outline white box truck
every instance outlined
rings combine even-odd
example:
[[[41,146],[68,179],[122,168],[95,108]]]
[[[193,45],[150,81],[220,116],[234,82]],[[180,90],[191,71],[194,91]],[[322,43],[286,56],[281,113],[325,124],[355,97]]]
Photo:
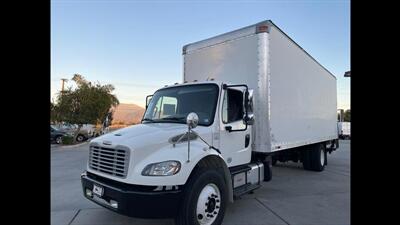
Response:
[[[338,122],[338,126],[339,136],[340,139],[350,139],[351,137],[350,126],[350,122]]]
[[[274,24],[268,20],[235,31],[183,46],[183,83],[165,86],[146,98],[146,110],[141,124],[115,131],[92,140],[90,145],[87,169],[81,176],[84,196],[100,205],[119,213],[133,217],[152,218],[174,217],[177,224],[221,224],[228,204],[242,195],[253,191],[272,178],[272,161],[301,161],[306,170],[323,171],[327,163],[327,154],[338,148],[338,136],[336,112],[336,78]]]

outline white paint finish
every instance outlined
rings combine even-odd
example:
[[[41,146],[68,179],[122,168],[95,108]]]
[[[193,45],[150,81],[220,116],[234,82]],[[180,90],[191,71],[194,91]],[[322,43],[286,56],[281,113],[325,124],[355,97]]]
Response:
[[[243,28],[223,34],[213,37],[200,41],[186,45],[183,47],[185,52],[187,53],[191,53],[200,49],[205,48],[234,40],[236,39],[255,34],[256,30],[256,26],[249,26],[244,28]]]
[[[250,89],[260,90],[257,87],[259,81],[258,77],[259,69],[258,51],[259,45],[259,36],[255,34],[251,35],[245,34],[249,36],[237,38],[233,40],[223,42],[219,44],[194,50],[184,55],[184,79],[189,82],[195,80],[204,81],[208,78],[212,78],[217,82],[221,82],[229,84],[247,84]],[[225,126],[230,125],[234,129],[244,128],[243,121],[228,124],[224,124],[220,120],[219,125],[220,138],[219,147],[224,159],[231,158],[232,162],[227,166],[234,166],[250,162],[251,154],[251,143],[248,148],[244,148],[245,135],[251,132],[252,128],[249,126],[247,132],[232,132],[230,133],[225,130]],[[265,104],[254,104],[260,109],[255,111],[255,117],[261,117],[260,113],[265,112]],[[222,101],[219,101],[219,111],[218,116],[221,118]],[[254,98],[257,102],[259,100],[258,93],[255,93]],[[259,134],[264,133],[259,127]],[[209,40],[212,45],[214,40]],[[221,94],[220,100],[223,96]],[[261,138],[256,140],[262,140]]]
[[[275,26],[272,22],[266,21],[270,28],[268,33],[255,33],[255,25],[247,27],[185,46],[187,51],[184,55],[184,81],[191,81],[195,80],[202,81],[212,78],[223,83],[236,84],[246,83],[250,89],[254,89],[254,113],[255,123],[252,129],[252,139],[253,151],[264,152],[270,152],[337,138],[336,115],[336,78],[293,41]],[[224,141],[220,141],[220,146],[228,145]],[[221,133],[224,127],[220,127]]]
[[[242,120],[240,120],[228,123],[224,123],[222,119],[219,121],[220,129],[219,133],[220,135],[219,148],[222,156],[228,164],[229,167],[245,164],[250,162],[251,158],[251,147],[250,143],[246,148],[245,145],[245,136],[251,133],[251,126],[248,126],[248,129],[245,131],[228,132],[226,129],[227,126],[231,126],[233,130],[245,129],[245,125]],[[222,118],[224,100],[225,95],[227,95],[227,90],[222,90],[219,107],[220,109],[219,116]],[[241,91],[243,91],[243,88],[231,88]]]
[[[253,35],[223,43],[210,47],[204,48],[188,53],[184,55],[185,66],[184,71],[184,80],[190,82],[194,80],[202,81],[206,81],[207,78],[213,78],[217,81],[234,84],[246,82],[248,85],[255,86],[257,83],[258,63],[257,54],[257,35]]]
[[[228,167],[245,164],[250,162],[251,158],[251,144],[245,149],[245,135],[250,133],[252,127],[248,127],[247,131],[229,132],[225,130],[225,126],[232,126],[233,130],[239,129],[243,129],[245,126],[242,120],[239,121],[236,121],[231,123],[223,124],[223,126],[221,121],[220,140],[220,149],[222,156],[228,164]],[[230,158],[233,160],[229,161],[226,159]]]
[[[175,148],[168,140],[172,137],[187,132],[187,125],[183,124],[167,123],[150,123],[148,124],[140,124],[121,129],[99,137],[92,140],[91,144],[95,143],[98,145],[110,148],[114,148],[119,145],[128,147],[130,150],[130,160],[128,174],[126,178],[120,178],[93,170],[87,167],[88,171],[111,179],[126,183],[145,185],[181,185],[185,183],[195,165],[204,157],[208,155],[220,155],[214,150],[203,151],[207,145],[198,139],[191,142],[190,162],[187,162],[187,142],[176,144]],[[148,164],[177,159],[181,164],[181,169],[177,174],[170,176],[142,176],[141,172]],[[209,143],[211,143],[211,127],[197,126],[193,130]],[[103,141],[111,142],[113,144],[104,146]],[[121,136],[115,136],[115,134],[121,134]]]
[[[250,162],[251,150],[261,152],[270,152],[337,138],[336,109],[336,79],[324,68],[277,28],[271,24],[270,33],[263,33],[255,34],[255,25],[219,36],[187,46],[183,64],[184,81],[190,81],[197,80],[201,83],[211,78],[221,87],[221,83],[234,84],[247,84],[249,88],[254,90],[254,113],[255,123],[244,132],[226,132],[225,125],[231,125],[233,129],[242,127],[242,121],[224,125],[221,120],[222,98],[223,92],[220,88],[220,93],[214,123],[208,127],[197,126],[194,130],[199,134],[209,143],[220,149],[222,156],[213,150],[204,150],[208,146],[199,140],[191,142],[190,162],[186,162],[187,158],[187,143],[177,144],[175,148],[167,140],[173,136],[186,132],[188,127],[184,124],[163,123],[147,124],[142,124],[123,129],[92,140],[102,146],[103,141],[111,141],[111,148],[117,145],[128,146],[131,150],[128,176],[124,179],[102,174],[104,176],[121,182],[144,185],[179,185],[184,184],[198,161],[208,155],[216,155],[226,162],[230,159],[229,167]],[[182,168],[176,175],[163,177],[142,176],[141,172],[146,165],[167,160],[177,160],[181,162]],[[245,137],[246,133],[251,133],[251,142],[248,148],[244,148]],[[115,136],[114,133],[120,133],[122,136]]]
[[[270,97],[270,118],[271,144],[273,150],[280,150],[275,148],[279,146],[282,150],[294,143],[311,143],[323,140],[328,140],[337,137],[336,92],[336,79],[302,50],[276,28],[272,27],[270,34]]]

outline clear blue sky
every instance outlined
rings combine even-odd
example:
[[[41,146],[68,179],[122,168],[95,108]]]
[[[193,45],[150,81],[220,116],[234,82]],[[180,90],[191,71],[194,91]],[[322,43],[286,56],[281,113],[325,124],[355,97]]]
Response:
[[[89,0],[83,1],[61,0],[51,0],[51,96],[61,89],[61,78],[71,78],[74,73],[83,74],[88,80],[114,84],[116,88],[115,93],[122,103],[133,103],[143,106],[145,97],[166,84],[181,82],[182,76],[182,57],[181,53],[183,45],[256,23],[265,20],[270,19],[338,78],[338,108],[350,109],[350,80],[343,77],[344,72],[350,70],[350,1],[193,1],[116,1]]]

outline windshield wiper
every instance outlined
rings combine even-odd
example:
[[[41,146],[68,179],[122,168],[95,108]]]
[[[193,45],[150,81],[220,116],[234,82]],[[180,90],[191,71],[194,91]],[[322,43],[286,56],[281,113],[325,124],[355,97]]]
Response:
[[[166,117],[159,120],[170,120],[179,121],[184,119],[187,117],[179,117],[174,116],[170,117]]]
[[[144,121],[151,122],[156,122],[152,119],[148,118],[144,118],[143,117],[142,122]]]
[[[167,122],[174,122],[185,123],[184,119],[186,118],[184,117],[167,117],[163,118],[154,120],[149,118],[145,118],[141,121],[143,122],[144,121],[152,123]]]

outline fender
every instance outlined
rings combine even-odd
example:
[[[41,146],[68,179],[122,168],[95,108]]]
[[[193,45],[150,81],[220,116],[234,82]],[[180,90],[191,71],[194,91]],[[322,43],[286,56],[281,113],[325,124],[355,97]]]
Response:
[[[200,160],[198,161],[196,165],[192,170],[190,175],[187,180],[191,177],[194,172],[195,169],[199,167],[207,167],[211,169],[222,169],[221,172],[223,172],[224,179],[227,186],[228,192],[228,198],[230,203],[234,203],[233,192],[233,188],[231,174],[229,169],[226,163],[220,154],[218,153],[214,150],[209,150],[214,152],[212,153],[214,154],[210,154],[204,157]]]
[[[233,203],[233,194],[231,174],[226,163],[220,154],[213,149],[209,149],[203,142],[195,141],[191,143],[190,161],[187,162],[187,144],[178,144],[174,149],[170,146],[160,149],[151,154],[135,166],[129,178],[130,182],[129,183],[141,185],[185,185],[193,172],[198,167],[208,167],[212,169],[222,168],[224,178],[228,189],[229,201]],[[181,164],[181,168],[179,172],[172,176],[142,176],[141,173],[144,167],[151,163],[166,161],[170,160],[178,160]]]

